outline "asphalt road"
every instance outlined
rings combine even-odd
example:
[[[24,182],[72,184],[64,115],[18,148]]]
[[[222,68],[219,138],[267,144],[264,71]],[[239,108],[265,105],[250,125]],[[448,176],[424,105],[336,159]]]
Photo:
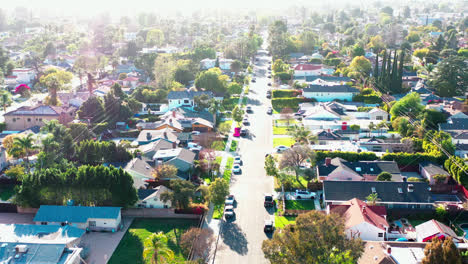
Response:
[[[215,259],[215,263],[226,264],[237,263],[241,264],[254,263],[269,263],[264,257],[261,247],[263,241],[269,237],[263,232],[264,220],[274,218],[273,210],[267,211],[263,205],[264,199],[264,193],[271,193],[273,190],[273,178],[265,175],[264,164],[265,154],[272,152],[272,117],[266,114],[267,108],[271,105],[269,100],[266,98],[267,84],[270,80],[263,76],[257,76],[257,82],[250,85],[250,91],[248,97],[248,105],[252,106],[254,112],[249,115],[250,125],[245,126],[249,131],[249,136],[245,138],[241,138],[239,144],[239,153],[243,159],[242,173],[239,175],[233,175],[231,183],[231,192],[235,195],[237,202],[235,210],[236,215],[235,219],[223,223],[218,249]],[[265,70],[268,64],[264,63],[263,67]]]

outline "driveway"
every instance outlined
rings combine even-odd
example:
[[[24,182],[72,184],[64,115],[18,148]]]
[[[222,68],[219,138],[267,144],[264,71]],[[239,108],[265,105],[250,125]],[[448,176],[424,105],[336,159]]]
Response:
[[[115,233],[109,232],[94,232],[86,233],[82,236],[81,241],[79,246],[88,249],[89,253],[86,259],[88,264],[105,264],[110,258],[128,229],[134,218],[123,217],[122,221],[124,225],[123,229]]]
[[[0,213],[0,224],[35,224],[33,221],[33,219],[35,215],[33,214],[27,214],[9,213]]]
[[[252,106],[254,112],[249,115],[250,125],[247,127],[250,133],[249,138],[241,138],[239,144],[239,153],[243,160],[242,175],[233,175],[231,185],[231,192],[236,196],[237,204],[235,209],[236,215],[235,220],[228,222],[222,224],[218,248],[215,258],[215,263],[237,263],[241,264],[248,263],[268,263],[263,254],[261,247],[263,240],[267,239],[266,235],[263,231],[264,220],[274,218],[273,211],[269,212],[263,207],[264,193],[271,193],[273,190],[273,178],[265,175],[264,164],[265,154],[272,151],[272,117],[266,114],[267,108],[271,105],[268,99],[266,99],[267,84],[270,80],[263,76],[257,76],[257,83],[251,83],[248,98],[248,105]]]

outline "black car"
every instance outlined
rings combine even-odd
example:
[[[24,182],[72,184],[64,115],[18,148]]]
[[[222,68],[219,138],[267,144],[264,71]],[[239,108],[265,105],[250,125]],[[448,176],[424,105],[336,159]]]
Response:
[[[256,81],[256,79],[254,78],[250,81],[253,83],[257,82]]]
[[[273,195],[269,194],[265,194],[264,206],[267,207],[269,207],[274,206],[275,202],[273,198]]]
[[[240,130],[240,136],[244,137],[247,136],[248,132],[248,130],[244,128]]]
[[[271,83],[266,84],[269,86],[271,86]]]
[[[264,232],[266,233],[273,232],[275,228],[274,225],[273,221],[271,220],[265,220],[264,228]]]

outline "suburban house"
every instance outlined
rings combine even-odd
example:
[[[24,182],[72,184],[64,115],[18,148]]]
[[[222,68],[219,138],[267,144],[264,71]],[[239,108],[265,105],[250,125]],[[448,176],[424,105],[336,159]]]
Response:
[[[447,123],[443,123],[439,124],[439,130],[450,133],[459,133],[468,131],[468,119],[466,118],[448,118]]]
[[[130,76],[122,80],[122,86],[125,87],[136,88],[138,84],[139,80],[139,78],[138,77]]]
[[[66,226],[54,225],[45,225],[23,224],[0,224],[0,232],[1,234],[0,243],[30,243],[53,244],[64,244],[68,247],[72,247],[79,244],[82,236],[85,232],[85,230],[75,227],[67,225]]]
[[[5,122],[8,130],[12,130],[17,131],[24,130],[31,127],[37,126],[42,127],[45,121],[58,120],[60,123],[65,125],[74,120],[76,115],[77,107],[71,106],[59,106],[39,105],[34,107],[24,106],[17,109],[4,114]]]
[[[383,172],[388,172],[392,174],[392,181],[402,181],[401,173],[396,162],[392,161],[363,161],[349,162],[343,159],[337,157],[335,158],[327,158],[317,164],[317,176],[320,181],[375,181],[378,175]]]
[[[421,175],[422,176],[427,179],[428,179],[430,184],[432,185],[436,183],[436,181],[434,178],[435,175],[441,175],[446,176],[446,178],[443,183],[447,183],[450,176],[450,174],[441,167],[433,163],[424,161],[426,162],[423,162],[419,163],[419,171]]]
[[[77,264],[81,263],[80,253],[82,252],[82,248],[72,247],[68,247],[64,244],[29,243],[8,242],[4,242],[0,239],[1,248],[0,249],[0,263],[16,264],[33,263],[62,264]]]
[[[328,102],[336,100],[352,101],[353,96],[359,93],[359,90],[350,86],[346,85],[336,85],[330,86],[314,85],[310,85],[306,88],[302,88],[302,95],[306,98],[313,98],[320,102]]]
[[[368,112],[369,116],[369,119],[374,120],[380,120],[387,121],[389,117],[389,114],[381,108],[376,107],[372,109]]]
[[[168,120],[172,119],[173,123],[177,123],[173,120],[176,120],[181,126],[184,132],[188,132],[193,131],[208,132],[213,130],[215,126],[216,122],[215,116],[211,113],[206,110],[196,111],[192,109],[184,107],[174,108],[172,111],[167,112],[161,116],[161,120]]]
[[[420,242],[430,242],[434,237],[436,238],[443,239],[447,237],[451,237],[454,241],[455,242],[459,240],[458,237],[454,231],[449,227],[444,224],[439,222],[439,221],[433,219],[416,226],[417,241]]]
[[[343,85],[347,83],[353,81],[348,77],[344,77],[328,75],[315,75],[311,76],[306,76],[302,79],[304,79],[306,83],[313,83],[318,80],[329,83],[335,83],[335,85]],[[299,80],[302,78],[294,78]]]
[[[168,128],[163,128],[165,129],[157,130],[141,130],[136,140],[140,146],[141,145],[142,145],[157,141],[163,139],[164,139],[172,143],[177,143],[177,134],[172,129]]]
[[[371,263],[376,264],[417,264],[422,263],[423,258],[425,257],[424,250],[427,243],[408,242],[372,241],[366,241],[365,244],[363,253],[356,263],[361,264],[367,264]]]
[[[374,137],[373,135],[371,138],[365,139],[360,139],[359,143],[360,148],[364,151],[379,152],[390,152],[388,153],[397,152],[401,152],[405,145],[397,140],[388,140]]]
[[[377,193],[378,197],[378,201],[376,201],[376,205],[382,205],[389,209],[406,209],[429,210],[433,210],[433,201],[432,201],[428,183],[422,182],[404,182],[382,181],[323,181],[323,197],[326,205],[331,205],[342,204],[351,199],[356,198],[365,201],[370,194]]]
[[[345,230],[348,238],[360,238],[364,240],[377,241],[384,241],[386,238],[386,233],[389,225],[386,219],[386,208],[383,206],[369,206],[361,200],[355,198],[339,205],[327,205],[327,214],[335,213],[343,217],[345,224]]]
[[[189,150],[182,148],[174,148],[176,149],[171,149],[159,150],[154,154],[153,159],[156,166],[160,164],[170,164],[175,166],[178,170],[178,171],[183,173],[188,171],[192,168],[196,155],[195,153]]]
[[[128,162],[128,163],[122,168],[132,176],[134,182],[133,184],[135,188],[137,188],[146,187],[146,183],[145,181],[153,178],[153,174],[154,170],[150,164],[144,159],[140,157],[136,157]]]
[[[151,159],[158,150],[163,149],[167,149],[176,148],[177,146],[176,142],[171,142],[165,139],[161,139],[150,143],[138,146],[138,150],[141,152],[144,157]],[[178,134],[180,138],[180,134],[184,134],[182,133]]]
[[[205,70],[212,68],[214,68],[216,65],[216,60],[218,59],[212,59],[206,58],[200,61],[200,69]],[[224,71],[230,71],[231,69],[231,65],[234,60],[230,59],[220,58],[218,60],[219,64],[219,68]]]
[[[144,208],[171,208],[171,201],[165,201],[167,202],[162,201],[160,197],[162,193],[167,192],[171,192],[173,191],[163,185],[161,185],[153,189],[138,189],[138,197],[139,199],[137,203],[137,207]]]
[[[70,225],[82,229],[94,231],[110,231],[114,232],[120,229],[121,219],[121,207],[99,207],[75,206],[41,205],[33,220],[37,225],[58,225],[63,226]]]
[[[322,74],[322,67],[321,65],[311,64],[299,64],[293,67],[294,71],[294,75],[295,79],[297,77],[314,76],[318,76]]]
[[[31,82],[35,78],[36,74],[34,70],[35,69],[27,68],[17,68],[12,70],[12,76],[16,76],[16,82],[19,83],[24,83],[26,84]]]
[[[178,132],[182,132],[183,128],[179,121],[177,119],[167,118],[163,120],[155,122],[141,122],[136,125],[136,128],[141,131],[142,130],[160,130],[168,128],[174,131]]]
[[[330,130],[322,130],[317,134],[318,144],[321,145],[326,145],[332,142],[332,143],[342,139],[343,138],[339,135],[335,133]]]
[[[205,95],[206,95],[210,98],[214,98],[214,96],[212,92],[208,91],[195,91],[187,90],[185,91],[172,91],[167,95],[168,105],[168,109],[169,111],[175,108],[181,107],[185,107],[193,109],[195,105],[194,98],[198,96]]]

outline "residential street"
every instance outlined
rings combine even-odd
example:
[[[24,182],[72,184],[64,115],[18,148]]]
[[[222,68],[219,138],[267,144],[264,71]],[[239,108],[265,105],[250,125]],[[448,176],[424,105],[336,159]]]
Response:
[[[265,96],[268,88],[267,84],[270,80],[264,75],[257,74],[257,83],[251,83],[250,88],[248,104],[253,107],[253,113],[249,114],[250,125],[246,126],[249,131],[249,137],[240,139],[239,148],[239,153],[243,159],[242,174],[232,176],[231,191],[235,196],[237,201],[237,207],[235,208],[236,216],[234,220],[223,224],[221,235],[219,241],[218,250],[215,259],[215,263],[268,263],[264,257],[261,249],[262,241],[268,238],[263,231],[264,220],[270,218],[274,218],[273,211],[268,212],[263,205],[264,197],[264,193],[271,193],[273,190],[273,177],[266,176],[264,168],[264,160],[265,154],[272,151],[272,122],[271,116],[267,115],[266,111],[271,102]]]

